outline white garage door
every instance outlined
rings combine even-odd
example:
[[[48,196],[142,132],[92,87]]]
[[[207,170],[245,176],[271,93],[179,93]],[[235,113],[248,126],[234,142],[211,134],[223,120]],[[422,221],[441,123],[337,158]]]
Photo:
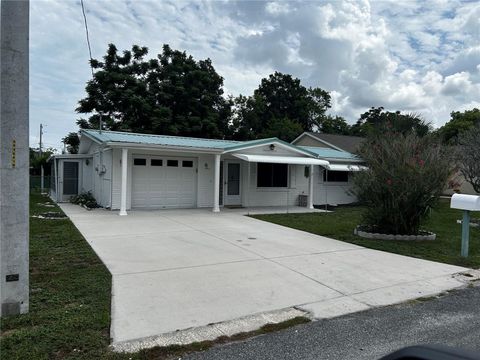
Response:
[[[196,160],[192,158],[168,157],[133,155],[133,162],[132,185],[132,207],[141,208],[188,208],[195,207],[196,203]]]

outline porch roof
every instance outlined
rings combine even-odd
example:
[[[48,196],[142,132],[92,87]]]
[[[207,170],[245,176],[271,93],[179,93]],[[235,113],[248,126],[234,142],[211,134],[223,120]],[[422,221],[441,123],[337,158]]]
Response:
[[[265,163],[279,163],[288,164],[311,165],[316,165],[329,166],[329,161],[306,157],[274,156],[264,155],[242,154],[235,153],[231,155],[248,162]]]
[[[348,171],[355,172],[365,170],[369,169],[368,168],[364,166],[355,165],[339,164],[333,164],[325,166],[327,170],[334,171]]]

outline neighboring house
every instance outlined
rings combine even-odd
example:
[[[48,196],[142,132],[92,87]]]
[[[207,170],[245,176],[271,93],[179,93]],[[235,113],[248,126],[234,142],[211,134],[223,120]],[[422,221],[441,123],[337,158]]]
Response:
[[[313,198],[314,204],[328,204],[332,205],[347,204],[356,202],[356,198],[352,191],[353,184],[352,179],[352,173],[361,169],[364,162],[358,157],[353,154],[356,153],[364,138],[352,136],[308,132],[304,132],[291,143],[299,147],[315,153],[323,159],[329,161],[330,167],[315,167],[314,176],[314,194]]]
[[[467,194],[472,195],[480,195],[474,189],[472,185],[468,182],[460,171],[458,171],[452,175],[448,183],[447,188],[443,191],[444,195],[450,196],[455,193]]]
[[[50,159],[54,176],[51,195],[55,201],[68,201],[72,195],[90,191],[101,206],[112,209],[119,209],[122,216],[131,208],[183,208],[212,207],[215,212],[222,206],[276,206],[299,205],[299,195],[308,196],[307,206],[313,207],[314,197],[309,195],[314,184],[309,175],[313,168],[333,166],[338,163],[355,166],[358,161],[346,154],[318,154],[316,150],[293,145],[274,138],[249,141],[232,141],[93,130],[80,130],[79,155],[54,155]],[[331,165],[328,159],[336,160]]]
[[[292,144],[303,146],[322,147],[348,152],[353,154],[357,153],[358,148],[365,139],[365,138],[354,136],[321,133],[309,132],[304,132],[294,140],[293,139]]]

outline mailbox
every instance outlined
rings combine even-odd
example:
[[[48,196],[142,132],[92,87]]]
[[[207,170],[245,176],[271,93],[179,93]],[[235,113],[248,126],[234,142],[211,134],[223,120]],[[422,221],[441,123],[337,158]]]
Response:
[[[451,206],[449,207],[456,209],[474,211],[480,211],[480,196],[460,194],[453,194],[451,200]]]
[[[450,207],[456,209],[463,210],[462,229],[462,237],[461,254],[464,258],[468,256],[469,240],[470,214],[470,211],[480,211],[480,196],[459,194],[452,195]]]

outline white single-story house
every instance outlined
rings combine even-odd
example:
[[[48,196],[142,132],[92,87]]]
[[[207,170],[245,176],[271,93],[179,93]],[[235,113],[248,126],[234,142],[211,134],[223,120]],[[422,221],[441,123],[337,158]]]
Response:
[[[360,170],[359,161],[353,155],[340,151],[321,152],[316,148],[296,146],[274,138],[246,141],[234,141],[94,130],[81,130],[78,154],[53,155],[51,159],[53,177],[51,195],[56,202],[68,201],[72,195],[91,191],[100,206],[120,211],[120,215],[126,215],[129,209],[193,208],[200,207],[211,207],[215,213],[223,206],[242,207],[298,205],[301,199],[307,199],[306,205],[312,209],[317,200],[321,205],[322,197],[315,188],[323,177],[317,175],[315,182],[311,174],[320,174],[325,169],[329,169],[328,181],[338,183],[344,179],[344,172]],[[331,191],[344,191],[343,187],[339,186]],[[327,194],[333,199],[339,195]]]

